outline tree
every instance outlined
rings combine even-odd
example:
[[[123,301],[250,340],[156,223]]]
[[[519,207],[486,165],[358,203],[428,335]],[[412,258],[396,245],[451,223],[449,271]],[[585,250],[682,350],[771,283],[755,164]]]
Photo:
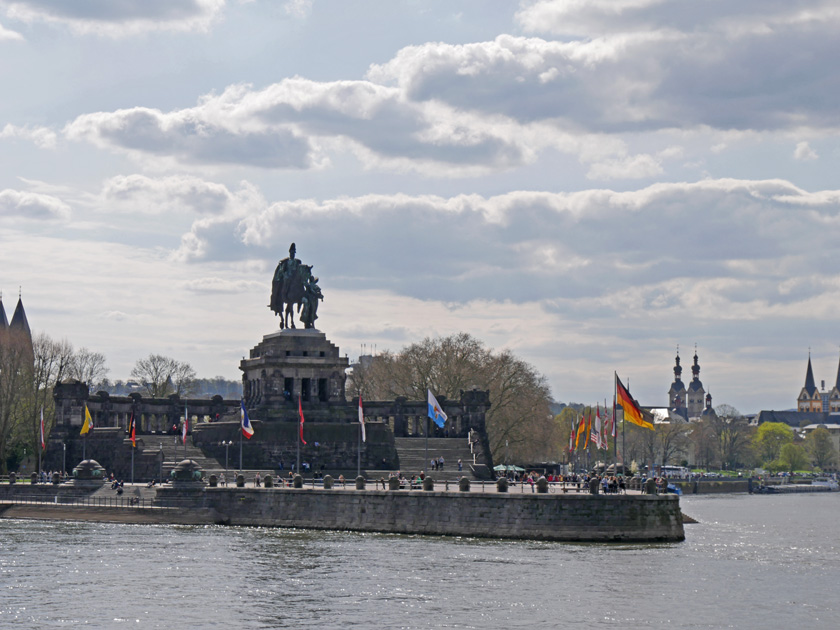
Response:
[[[386,351],[355,366],[348,380],[348,393],[372,400],[382,400],[403,396],[415,400],[425,400],[428,388],[437,395],[456,400],[461,391],[476,388],[490,391],[491,406],[487,414],[486,423],[492,452],[501,452],[508,444],[511,456],[524,460],[557,457],[563,440],[550,410],[551,394],[545,378],[530,365],[507,351],[495,354],[479,341],[464,332],[443,338],[427,338],[396,353]]]
[[[21,407],[22,438],[25,444],[32,448],[31,452],[38,452],[40,445],[40,418],[43,411],[45,426],[45,438],[49,433],[54,421],[54,406],[53,391],[56,384],[66,376],[74,359],[73,345],[68,340],[55,340],[45,333],[40,333],[33,338],[34,363],[32,373],[27,381]]]
[[[746,457],[750,439],[750,428],[746,419],[735,408],[728,405],[721,405],[715,409],[716,414],[710,417],[709,422],[715,441],[719,461],[722,469],[734,469]]]
[[[703,468],[709,469],[717,457],[717,440],[711,422],[708,418],[704,417],[696,422],[692,422],[689,427],[689,439],[694,451],[695,460],[698,465]]]
[[[106,358],[104,354],[92,351],[83,347],[74,353],[71,363],[68,370],[68,376],[75,379],[87,383],[91,390],[104,383],[109,370],[106,365]]]
[[[21,420],[22,414],[22,404],[27,382],[31,379],[33,360],[28,340],[24,343],[6,331],[0,329],[0,474],[7,474],[7,462],[11,449],[13,436]]]
[[[763,463],[766,463],[778,459],[781,449],[784,445],[792,442],[794,438],[793,432],[790,426],[784,423],[778,422],[766,422],[759,426],[753,439],[753,444]]]
[[[806,451],[800,444],[789,443],[782,446],[778,460],[781,465],[791,474],[798,470],[803,470],[808,464],[809,459]]]
[[[150,354],[147,358],[138,360],[131,372],[131,376],[140,382],[149,396],[155,398],[163,398],[172,394],[183,395],[189,395],[192,391],[196,375],[195,371],[190,364],[178,361],[172,358],[161,355]]]
[[[825,469],[835,464],[837,460],[837,452],[832,441],[830,433],[826,428],[821,426],[810,432],[805,441],[806,449],[810,455],[814,466],[821,469]]]

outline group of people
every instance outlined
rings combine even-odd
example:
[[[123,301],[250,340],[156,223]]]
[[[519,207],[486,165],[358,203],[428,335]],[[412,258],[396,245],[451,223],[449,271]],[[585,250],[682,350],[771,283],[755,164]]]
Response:
[[[51,483],[54,475],[59,471],[49,471],[41,470],[37,477],[37,483]],[[59,477],[66,481],[68,477],[67,476],[66,472],[62,474],[59,472]]]

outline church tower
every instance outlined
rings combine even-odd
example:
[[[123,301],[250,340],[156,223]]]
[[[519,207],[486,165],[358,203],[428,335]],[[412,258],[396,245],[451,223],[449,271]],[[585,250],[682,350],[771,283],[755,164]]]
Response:
[[[836,412],[840,412],[840,364],[839,366],[836,381],[834,386],[829,393],[828,398],[828,411],[833,413]]]
[[[9,327],[9,323],[3,306],[2,297],[2,293],[0,293],[0,337],[7,332]]]
[[[10,323],[8,322],[2,302],[2,298],[0,294],[0,346],[5,350],[12,350],[6,355],[6,360],[18,360],[13,357],[23,358],[24,364],[34,365],[34,353],[31,332],[22,301],[20,296]]]
[[[706,393],[705,409],[702,412],[701,417],[705,419],[706,418],[716,417],[716,413],[713,408],[712,403],[712,397],[710,393]]]
[[[689,418],[696,417],[700,417],[704,408],[705,398],[705,391],[699,377],[700,369],[697,352],[695,348],[695,353],[693,359],[692,372],[693,376],[688,388],[687,395],[687,408]]]
[[[801,412],[809,412],[811,411],[822,412],[822,398],[819,391],[816,387],[811,364],[810,351],[809,353],[805,383],[797,399],[797,410]]]
[[[674,380],[669,391],[669,407],[682,415],[685,415],[686,389],[681,379],[682,368],[680,364],[679,349],[675,359],[674,376]]]

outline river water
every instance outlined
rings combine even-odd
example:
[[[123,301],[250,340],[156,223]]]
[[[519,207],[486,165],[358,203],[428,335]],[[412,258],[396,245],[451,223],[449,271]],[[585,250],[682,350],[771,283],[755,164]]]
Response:
[[[572,544],[250,528],[163,526],[0,520],[0,628],[68,628],[80,625],[93,628],[408,628],[689,628],[832,629],[840,627],[838,588],[840,581],[840,546],[836,533],[840,494],[805,494],[784,496],[752,496],[682,497],[682,510],[701,523],[687,526],[685,543],[648,545]]]

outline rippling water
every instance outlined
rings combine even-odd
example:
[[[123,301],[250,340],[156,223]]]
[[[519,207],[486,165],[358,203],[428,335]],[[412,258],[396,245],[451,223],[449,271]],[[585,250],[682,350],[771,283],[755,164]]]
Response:
[[[603,545],[548,543],[249,528],[154,526],[0,520],[0,628],[64,628],[79,625],[98,628],[464,628],[621,627],[809,629],[838,628],[836,586],[840,581],[840,553],[835,532],[840,503],[838,493],[783,496],[683,497],[682,509],[702,523],[686,527],[687,541],[675,545]]]

